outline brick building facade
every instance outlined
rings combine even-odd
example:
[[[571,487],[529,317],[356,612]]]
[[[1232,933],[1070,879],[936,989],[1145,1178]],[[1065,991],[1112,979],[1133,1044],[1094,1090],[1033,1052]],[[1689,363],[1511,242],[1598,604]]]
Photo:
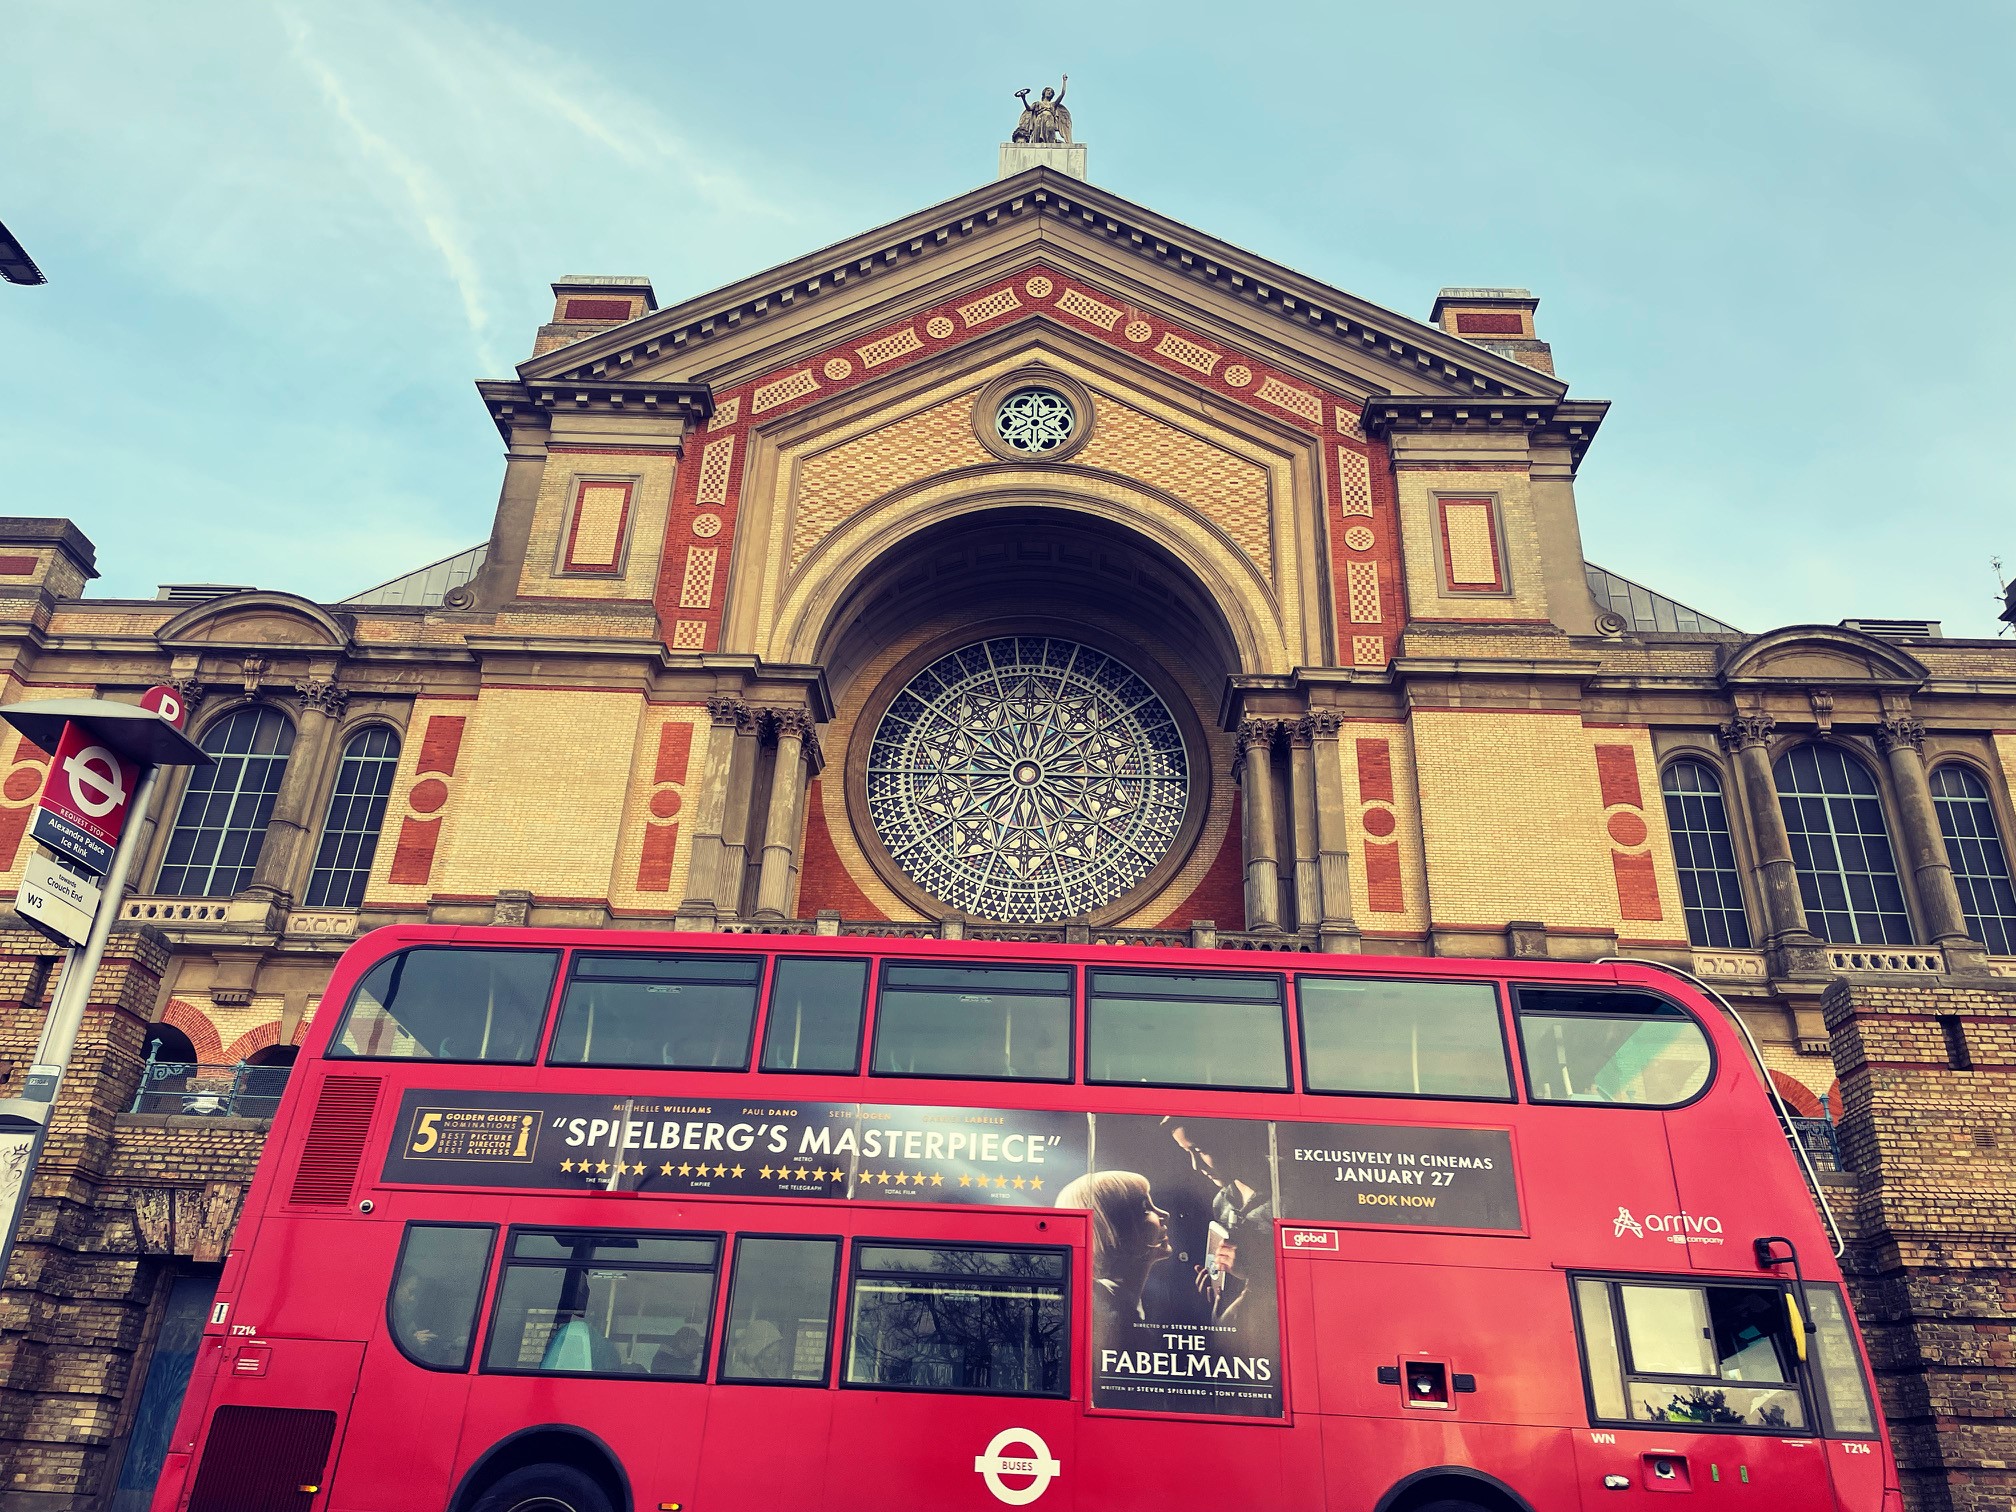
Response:
[[[1745,634],[1584,562],[1573,487],[1606,405],[1569,394],[1522,290],[1446,289],[1424,323],[1377,308],[1043,166],[665,310],[643,279],[570,278],[515,378],[478,385],[506,452],[489,542],[334,605],[271,589],[179,588],[144,601],[91,598],[92,546],[67,520],[0,520],[0,665],[8,701],[178,686],[217,768],[166,785],[0,1306],[0,1511],[145,1505],[136,1446],[174,1388],[169,1334],[220,1259],[264,1126],[214,1109],[197,1076],[187,1116],[140,1097],[148,1054],[216,1066],[285,1061],[346,943],[392,921],[1101,939],[1443,956],[1648,957],[1699,973],[1746,1014],[1779,1087],[1804,1115],[1838,1117],[1844,1170],[1826,1181],[1852,1235],[1850,1258],[1916,1508],[2006,1506],[2016,1463],[2010,1320],[2016,1316],[2016,1175],[2001,1076],[2016,1065],[2016,917],[2006,846],[2016,834],[2016,647],[1939,638],[1935,626],[1798,626]],[[0,933],[0,1089],[15,1090],[50,990],[51,950],[21,930]],[[9,733],[0,744],[0,889],[16,883],[46,755]]]

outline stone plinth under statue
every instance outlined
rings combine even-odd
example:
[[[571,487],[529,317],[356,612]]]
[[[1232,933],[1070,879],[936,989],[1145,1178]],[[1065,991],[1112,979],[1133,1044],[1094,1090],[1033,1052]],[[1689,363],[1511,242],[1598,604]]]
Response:
[[[1048,167],[1081,180],[1087,180],[1086,144],[1010,142],[1000,144],[998,178],[1006,178],[1034,167]]]

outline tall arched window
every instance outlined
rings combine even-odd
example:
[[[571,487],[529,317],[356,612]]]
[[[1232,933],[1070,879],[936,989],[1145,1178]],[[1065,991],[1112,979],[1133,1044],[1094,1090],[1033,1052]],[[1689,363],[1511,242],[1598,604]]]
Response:
[[[274,707],[243,707],[211,726],[198,743],[215,764],[195,769],[171,833],[156,890],[169,896],[229,896],[245,888],[253,875],[294,738],[293,727]]]
[[[1773,768],[1809,926],[1828,942],[1840,944],[1911,944],[1914,938],[1875,779],[1864,765],[1832,745],[1801,745],[1783,755]]]
[[[1697,947],[1746,948],[1752,943],[1720,779],[1712,766],[1698,760],[1682,759],[1666,768],[1662,788],[1690,939]]]
[[[1950,762],[1935,769],[1931,776],[1931,789],[1963,909],[1973,937],[1983,942],[1991,955],[2016,956],[2016,886],[2012,881],[2007,853],[1999,835],[1988,790],[1978,775],[1963,765]]]
[[[400,752],[399,738],[391,729],[375,725],[354,735],[345,745],[304,901],[305,908],[355,908],[361,901],[372,864]]]

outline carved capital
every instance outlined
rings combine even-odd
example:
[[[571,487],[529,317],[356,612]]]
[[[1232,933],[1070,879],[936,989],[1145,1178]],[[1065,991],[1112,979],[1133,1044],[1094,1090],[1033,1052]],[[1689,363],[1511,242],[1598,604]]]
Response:
[[[331,719],[341,719],[349,695],[332,681],[312,680],[296,685],[295,690],[302,699],[305,706],[316,710]]]
[[[1316,738],[1331,738],[1339,734],[1344,721],[1342,715],[1331,709],[1314,709],[1300,721],[1310,736]]]
[[[747,705],[738,699],[717,696],[707,699],[707,706],[712,723],[717,727],[732,729],[747,728],[751,718],[751,711]]]
[[[1724,748],[1733,752],[1746,748],[1767,746],[1775,729],[1775,719],[1762,713],[1749,715],[1739,714],[1728,723],[1720,727],[1718,734]]]
[[[1886,755],[1901,746],[1907,746],[1922,753],[1925,730],[1923,723],[1915,717],[1907,714],[1883,720],[1878,726],[1877,741],[1880,748]]]
[[[792,736],[804,743],[815,737],[815,723],[807,711],[799,709],[765,710],[762,716],[766,729],[777,738]]]
[[[187,677],[166,679],[163,685],[175,691],[182,703],[187,717],[194,717],[206,695],[207,686],[199,677],[192,675]]]
[[[1275,720],[1251,718],[1240,721],[1236,738],[1241,753],[1257,748],[1263,751],[1270,750],[1281,728],[1281,722]]]

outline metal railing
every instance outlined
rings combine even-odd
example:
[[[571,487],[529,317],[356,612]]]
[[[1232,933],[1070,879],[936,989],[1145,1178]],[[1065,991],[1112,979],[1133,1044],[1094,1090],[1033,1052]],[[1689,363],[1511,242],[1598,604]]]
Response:
[[[1817,1170],[1838,1172],[1844,1170],[1837,1130],[1831,1117],[1794,1117],[1786,1119],[1788,1137],[1803,1147]]]
[[[263,1119],[272,1119],[291,1072],[291,1067],[159,1061],[150,1052],[130,1112]]]

